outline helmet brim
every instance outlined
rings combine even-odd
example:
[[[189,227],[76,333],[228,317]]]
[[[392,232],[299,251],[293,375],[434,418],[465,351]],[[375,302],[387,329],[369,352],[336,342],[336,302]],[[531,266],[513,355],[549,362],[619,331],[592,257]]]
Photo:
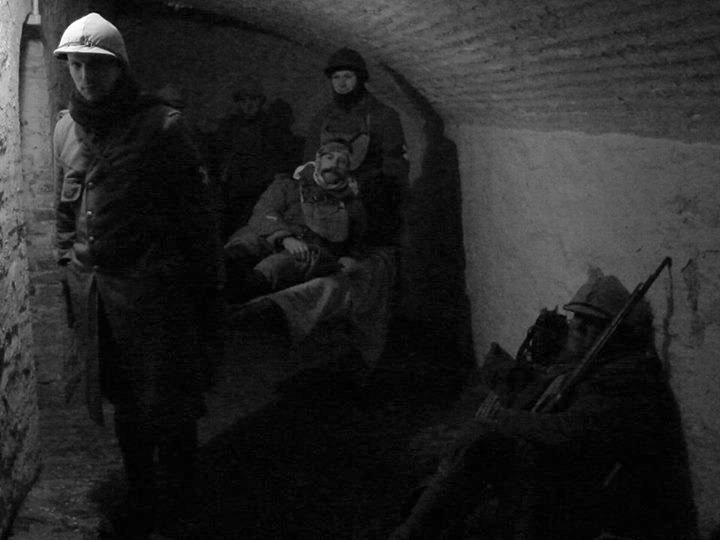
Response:
[[[79,44],[67,44],[59,47],[53,51],[54,57],[63,60],[67,60],[67,54],[89,54],[109,56],[116,58],[122,63],[122,59],[118,57],[115,53],[99,47]]]

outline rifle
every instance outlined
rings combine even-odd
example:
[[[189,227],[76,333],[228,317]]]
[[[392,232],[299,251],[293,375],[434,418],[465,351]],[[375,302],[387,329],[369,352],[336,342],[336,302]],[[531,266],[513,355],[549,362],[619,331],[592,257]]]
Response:
[[[602,349],[652,285],[664,268],[671,265],[672,261],[670,257],[666,257],[655,271],[648,279],[637,286],[621,309],[615,316],[589,349],[575,368],[570,374],[557,377],[542,394],[531,410],[531,412],[553,412],[568,393],[582,378],[593,365]],[[492,418],[501,406],[499,398],[495,393],[491,391],[475,413],[475,418]],[[524,356],[531,340],[533,328],[531,327],[516,356],[516,360],[520,361]]]
[[[585,354],[579,363],[570,374],[559,381],[557,387],[545,392],[530,411],[535,412],[551,412],[555,410],[565,397],[577,384],[594,364],[602,349],[652,285],[664,268],[671,265],[672,261],[671,257],[666,257],[652,275],[644,282],[639,283],[622,308],[614,317],[606,328],[598,337],[591,347]]]

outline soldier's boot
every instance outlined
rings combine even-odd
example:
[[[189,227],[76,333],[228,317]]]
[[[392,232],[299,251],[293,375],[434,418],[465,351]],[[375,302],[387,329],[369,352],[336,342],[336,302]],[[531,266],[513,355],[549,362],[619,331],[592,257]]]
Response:
[[[271,291],[271,286],[266,277],[262,274],[254,269],[249,267],[241,261],[237,261],[230,259],[226,259],[226,263],[227,281],[225,287],[225,299],[228,304],[242,304],[254,298],[267,294]]]
[[[197,471],[197,462],[198,442],[197,425],[195,420],[182,420],[167,427],[159,442],[158,449],[160,498],[164,507],[164,512],[174,515],[184,514],[192,511],[198,500]]]
[[[116,431],[123,459],[127,485],[126,498],[113,522],[116,530],[121,538],[140,540],[148,537],[154,528],[155,510],[155,478],[154,455],[155,445],[146,430],[131,422],[116,421]]]

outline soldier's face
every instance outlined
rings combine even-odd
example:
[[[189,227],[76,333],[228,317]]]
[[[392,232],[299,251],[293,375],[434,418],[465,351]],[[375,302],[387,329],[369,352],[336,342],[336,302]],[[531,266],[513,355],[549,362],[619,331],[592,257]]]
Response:
[[[574,357],[581,357],[588,351],[604,328],[605,324],[601,321],[592,317],[589,317],[578,314],[574,314],[568,325],[568,332],[566,349],[566,353]]]
[[[353,91],[357,85],[357,76],[354,71],[348,70],[339,70],[331,74],[331,83],[334,91],[338,94],[342,95],[347,94]]]
[[[83,98],[91,102],[101,102],[113,92],[122,74],[122,68],[117,60],[113,56],[98,54],[86,54],[71,53],[67,54],[69,72],[77,90]]]
[[[319,161],[318,166],[321,174],[326,181],[331,182],[335,181],[347,175],[348,171],[349,163],[347,154],[340,152],[325,152],[319,156]]]

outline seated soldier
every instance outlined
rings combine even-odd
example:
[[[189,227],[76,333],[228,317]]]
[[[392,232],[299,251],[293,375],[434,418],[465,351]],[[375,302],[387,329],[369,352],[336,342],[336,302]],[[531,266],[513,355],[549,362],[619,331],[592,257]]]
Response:
[[[315,160],[298,167],[292,177],[282,176],[276,179],[261,196],[247,225],[236,232],[225,246],[228,274],[228,301],[243,301],[338,271],[349,261],[345,257],[360,250],[360,241],[365,225],[365,216],[363,206],[359,198],[357,185],[349,173],[349,146],[343,141],[329,141],[318,149]]]
[[[555,375],[572,371],[631,296],[617,278],[595,273],[564,308],[573,313],[566,332],[555,329],[564,343],[552,359],[535,358],[529,367],[493,345],[485,380],[498,391],[498,401],[506,407],[487,407],[485,402],[417,499],[407,520],[390,535],[392,540],[444,538],[541,539],[573,538],[590,540],[605,535],[618,535],[636,540],[696,538],[695,511],[692,499],[679,415],[664,371],[654,349],[652,314],[646,301],[639,302],[602,348],[591,368],[550,412],[536,412],[539,395]]]

